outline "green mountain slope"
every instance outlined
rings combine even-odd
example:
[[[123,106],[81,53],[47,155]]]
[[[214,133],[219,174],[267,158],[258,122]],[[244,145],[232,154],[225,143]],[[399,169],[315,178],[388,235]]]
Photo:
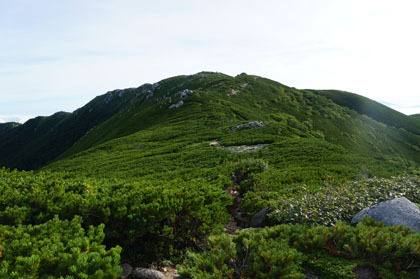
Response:
[[[420,136],[396,125],[409,117],[397,114],[397,120],[389,119],[385,123],[338,104],[323,92],[294,89],[267,79],[243,74],[235,77],[211,73],[200,73],[192,76],[181,76],[161,81],[156,85],[151,98],[137,99],[124,109],[93,129],[59,157],[57,161],[46,167],[55,170],[78,170],[94,176],[98,175],[108,177],[146,176],[150,179],[159,179],[162,175],[178,178],[190,179],[205,176],[212,179],[225,171],[230,163],[244,158],[257,158],[266,160],[273,169],[265,178],[266,182],[278,185],[300,182],[319,183],[331,175],[345,180],[368,173],[385,175],[420,163]],[[230,127],[251,121],[263,121],[267,126],[233,132]],[[262,144],[263,148],[255,152],[233,153],[227,148],[242,145],[252,146]],[[390,109],[366,99],[367,104],[383,111]],[[183,105],[178,108],[168,108],[181,101]],[[209,146],[216,140],[221,147]],[[181,92],[193,92],[183,98]],[[415,130],[415,124],[410,124],[411,130]]]
[[[22,125],[9,124],[14,129],[8,129],[5,131],[0,130],[0,165],[12,168],[25,169],[25,170],[38,168],[55,158],[70,147],[81,137],[87,133],[94,127],[100,124],[126,106],[133,100],[138,92],[142,92],[143,88],[136,89],[116,90],[97,97],[81,108],[72,113],[60,112],[48,117],[39,117],[29,120]]]
[[[420,114],[416,114],[414,115],[410,115],[410,118],[413,118],[417,120],[420,120]]]
[[[326,96],[332,100],[339,105],[344,106],[356,111],[361,114],[364,114],[378,121],[394,127],[406,129],[406,130],[419,135],[420,133],[420,123],[409,117],[401,113],[379,103],[371,100],[365,97],[352,93],[342,91],[334,90],[321,90],[320,93]]]
[[[0,138],[7,134],[11,129],[16,127],[20,125],[20,123],[13,122],[9,122],[7,123],[0,123]]]
[[[41,169],[34,172],[18,172],[0,168],[0,231],[7,232],[2,248],[5,264],[1,274],[40,274],[65,272],[66,268],[75,270],[74,260],[82,264],[84,273],[89,274],[96,270],[119,270],[119,263],[145,266],[149,263],[181,263],[179,273],[186,278],[213,271],[232,277],[241,260],[239,277],[252,278],[269,270],[268,277],[273,277],[274,268],[281,268],[285,274],[304,278],[303,271],[329,278],[353,278],[355,267],[368,265],[378,269],[380,278],[401,278],[401,266],[417,266],[418,253],[404,253],[417,250],[419,238],[401,227],[391,228],[366,220],[356,227],[345,224],[361,209],[391,198],[403,196],[419,204],[420,137],[417,117],[403,115],[364,97],[339,91],[298,90],[268,79],[244,74],[233,77],[218,73],[203,72],[194,75],[174,77],[133,89],[116,90],[97,97],[82,108],[72,113],[58,113],[48,117],[38,117],[21,125],[10,123],[0,124],[0,165]],[[267,228],[247,230],[231,235],[237,229],[249,227],[252,216],[263,209],[267,213]],[[38,253],[41,265],[33,265],[32,246],[51,253]],[[84,236],[85,231],[93,243],[104,243],[99,254]],[[26,259],[27,255],[30,269],[15,264],[16,259]],[[58,255],[63,250],[76,252],[62,260]],[[89,256],[96,258],[87,265],[82,260]],[[121,261],[117,262],[121,248],[111,249],[116,245],[122,246]],[[275,253],[264,254],[272,248]],[[393,256],[384,260],[384,254]]]
[[[277,179],[280,184],[287,183],[320,181],[331,175],[347,178],[353,178],[367,173],[387,175],[396,170],[404,170],[420,163],[420,123],[414,119],[359,95],[338,91],[298,90],[264,78],[243,74],[233,77],[218,73],[203,72],[194,75],[169,78],[154,84],[146,84],[138,88],[113,91],[97,97],[85,106],[71,114],[59,113],[52,116],[33,119],[24,124],[1,133],[6,139],[0,145],[0,164],[10,168],[33,169],[42,166],[55,170],[79,170],[90,175],[113,176],[147,176],[158,178],[163,173],[188,178],[201,176],[204,167],[210,176],[215,176],[230,163],[245,158],[258,158],[266,160],[273,168],[268,184]],[[253,129],[241,129],[233,133],[230,128],[251,121],[262,121],[266,126]],[[256,146],[257,152],[231,153],[241,145]],[[216,147],[209,144],[217,140]]]

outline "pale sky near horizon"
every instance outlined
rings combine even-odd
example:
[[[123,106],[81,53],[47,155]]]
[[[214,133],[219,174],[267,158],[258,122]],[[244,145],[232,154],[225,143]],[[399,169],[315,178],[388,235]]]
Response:
[[[337,89],[356,93],[388,105],[406,114],[420,113],[420,88],[418,80],[420,60],[420,37],[417,32],[420,27],[420,0],[389,1],[385,0],[279,0],[275,1],[223,0],[206,1],[198,0],[156,0],[152,1],[138,0],[71,0],[67,1],[45,0],[0,0],[0,122],[25,120],[40,115],[50,115],[58,111],[74,111],[96,96],[118,88],[136,87],[146,82],[152,83],[171,76],[207,71],[219,71],[233,76],[243,72],[266,77],[296,88]]]

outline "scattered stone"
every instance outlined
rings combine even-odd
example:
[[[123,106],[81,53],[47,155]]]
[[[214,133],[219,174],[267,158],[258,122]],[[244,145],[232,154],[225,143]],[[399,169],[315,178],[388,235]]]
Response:
[[[182,91],[175,94],[175,96],[180,98],[183,99],[193,94],[193,91],[189,89],[186,89]]]
[[[124,279],[128,278],[130,275],[133,269],[131,266],[132,265],[126,264],[122,264],[121,267],[122,267],[122,271],[121,278]]]
[[[379,278],[379,274],[377,270],[371,266],[367,265],[365,266],[358,266],[353,269],[353,273],[354,273],[357,275],[357,279],[375,279]]]
[[[235,89],[231,89],[231,91],[230,95],[234,95],[240,92],[239,90]]]
[[[239,129],[246,128],[254,128],[266,126],[266,124],[264,122],[260,121],[252,121],[250,122],[234,126],[230,128],[231,132],[235,132],[239,130]]]
[[[113,98],[113,94],[112,92],[108,92],[106,95],[106,99],[105,97],[104,102],[106,104],[110,104],[109,103]]]
[[[267,225],[268,219],[269,207],[266,207],[253,216],[250,223],[250,227],[256,228],[259,227],[265,227],[263,226]]]
[[[265,144],[256,144],[258,145],[253,145],[249,146],[245,145],[237,146],[229,146],[227,147],[221,146],[222,149],[227,150],[228,150],[233,153],[253,152],[254,152],[265,147]]]
[[[382,202],[374,206],[364,209],[354,216],[351,222],[353,223],[357,223],[362,221],[365,215],[369,215],[373,219],[377,221],[382,221],[386,225],[402,225],[410,228],[416,232],[420,232],[420,210],[417,205],[416,205],[404,197],[399,198],[395,198],[395,199]]]
[[[161,272],[157,270],[148,268],[136,268],[132,271],[131,275],[135,277],[133,278],[146,279],[164,279],[165,277],[165,275]]]
[[[216,141],[214,141],[209,143],[210,146],[213,147],[219,148],[230,151],[232,153],[252,152],[256,151],[256,150],[264,148],[267,145],[265,144],[260,144],[248,146],[247,145],[235,146],[224,146],[220,145],[220,143]]]
[[[169,105],[169,109],[176,108],[178,108],[184,104],[184,102],[182,101],[177,102],[179,103],[173,104],[170,106]]]
[[[146,95],[145,98],[148,99],[152,97],[153,97],[154,94],[153,93],[151,90],[147,90],[149,91],[146,91]]]
[[[211,141],[209,145],[212,147],[220,147],[220,145],[217,141],[213,141],[212,143]]]
[[[244,89],[248,86],[248,82],[247,84],[246,82],[242,84],[241,87],[243,89]]]

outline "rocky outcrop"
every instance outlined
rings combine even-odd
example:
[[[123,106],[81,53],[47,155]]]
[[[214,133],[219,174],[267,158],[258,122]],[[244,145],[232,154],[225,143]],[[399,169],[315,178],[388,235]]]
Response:
[[[152,90],[150,90],[146,91],[146,93],[145,98],[148,99],[154,96],[154,94]]]
[[[178,97],[182,99],[186,98],[194,93],[193,92],[193,91],[189,89],[186,89],[182,91],[175,94],[175,97]]]
[[[132,271],[131,276],[135,277],[133,278],[146,279],[164,279],[165,277],[165,275],[161,272],[157,270],[148,268],[136,268]]]
[[[234,126],[230,128],[231,132],[235,132],[239,130],[239,129],[248,128],[254,128],[266,126],[266,124],[264,122],[260,121],[252,121],[250,122]]]
[[[182,101],[177,102],[179,103],[173,104],[170,106],[169,105],[169,109],[178,108],[184,104],[184,102]]]
[[[232,153],[237,153],[250,152],[254,152],[265,147],[267,145],[265,144],[256,144],[258,145],[253,145],[249,146],[245,145],[237,146],[221,146],[222,149],[230,151]]]
[[[259,227],[263,227],[267,225],[268,221],[268,219],[269,207],[266,207],[253,216],[250,223],[250,227],[256,228]]]
[[[404,197],[399,198],[395,198],[395,199],[382,202],[372,207],[366,208],[361,211],[352,219],[352,223],[356,223],[361,222],[366,215],[371,216],[373,220],[384,222],[385,225],[402,225],[410,228],[416,232],[420,232],[420,210],[417,205],[416,205]]]

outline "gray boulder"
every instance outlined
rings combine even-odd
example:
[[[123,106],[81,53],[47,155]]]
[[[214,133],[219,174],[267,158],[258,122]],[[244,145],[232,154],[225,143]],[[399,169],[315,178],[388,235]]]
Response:
[[[231,131],[234,132],[238,131],[239,129],[246,128],[254,128],[266,126],[266,124],[261,121],[252,121],[247,123],[246,123],[235,126],[230,128]]]
[[[134,271],[133,270],[131,274],[134,278],[145,279],[164,279],[165,277],[165,275],[161,272],[157,270],[148,268],[135,268]]]
[[[255,228],[259,227],[263,227],[267,224],[268,220],[269,207],[266,207],[253,216],[250,223],[250,227]]]
[[[183,99],[193,94],[193,91],[189,89],[186,89],[182,91],[175,94],[175,96],[180,98]]]
[[[410,228],[416,232],[420,232],[420,210],[417,205],[416,205],[404,197],[399,198],[395,198],[395,199],[382,202],[374,206],[364,209],[354,216],[351,222],[353,223],[357,223],[362,221],[365,215],[369,215],[373,219],[377,221],[382,221],[386,225],[402,225]]]
[[[184,102],[182,101],[177,102],[179,103],[173,104],[170,106],[169,105],[169,109],[178,108],[184,104]]]

